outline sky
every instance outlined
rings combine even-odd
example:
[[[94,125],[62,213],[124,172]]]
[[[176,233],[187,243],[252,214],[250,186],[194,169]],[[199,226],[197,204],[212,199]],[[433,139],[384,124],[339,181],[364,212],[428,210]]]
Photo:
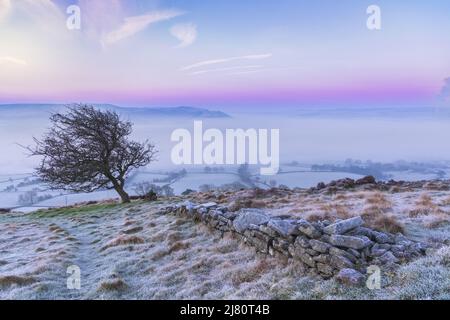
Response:
[[[449,104],[450,88],[450,1],[444,0],[370,0],[278,0],[188,0],[0,0],[0,103],[64,103],[77,102],[110,103],[126,106],[168,106],[189,105],[207,107],[267,108],[328,105],[335,106],[391,106]],[[370,5],[377,5],[381,11],[381,30],[368,30],[366,23],[369,16],[366,11]],[[80,29],[69,29],[66,23],[74,11],[66,11],[72,4],[80,8]]]

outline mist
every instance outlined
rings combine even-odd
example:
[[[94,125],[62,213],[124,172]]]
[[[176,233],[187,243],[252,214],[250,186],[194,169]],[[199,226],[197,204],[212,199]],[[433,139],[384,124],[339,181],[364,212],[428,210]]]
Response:
[[[389,118],[313,117],[267,114],[260,115],[256,114],[233,113],[230,118],[196,119],[202,120],[204,129],[215,128],[223,131],[227,129],[280,129],[280,164],[296,160],[303,163],[326,163],[344,160],[348,158],[386,162],[399,160],[414,161],[437,161],[450,160],[450,146],[448,142],[450,119]],[[33,136],[40,138],[49,126],[48,114],[43,114],[38,117],[26,117],[12,113],[2,114],[0,120],[0,150],[2,150],[0,158],[0,174],[30,173],[38,163],[39,159],[28,157],[27,152],[22,146],[33,145]],[[170,158],[171,149],[176,144],[169,139],[173,130],[181,128],[193,131],[194,118],[135,117],[123,116],[134,123],[133,139],[140,141],[148,139],[157,145],[159,152],[157,161],[149,166],[155,170],[175,168]]]

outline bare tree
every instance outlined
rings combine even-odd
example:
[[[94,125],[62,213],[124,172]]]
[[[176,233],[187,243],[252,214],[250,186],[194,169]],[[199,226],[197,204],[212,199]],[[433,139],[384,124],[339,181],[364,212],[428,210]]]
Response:
[[[73,105],[68,107],[68,113],[53,113],[50,118],[52,126],[41,140],[34,138],[36,146],[28,148],[32,156],[42,156],[41,165],[35,169],[39,177],[53,189],[60,189],[78,192],[91,192],[102,189],[115,189],[120,196],[123,203],[130,202],[130,198],[124,188],[127,176],[132,170],[146,165],[155,160],[156,151],[155,146],[146,141],[142,144],[128,139],[132,131],[132,123],[121,120],[118,114],[112,111],[102,111],[88,105]]]

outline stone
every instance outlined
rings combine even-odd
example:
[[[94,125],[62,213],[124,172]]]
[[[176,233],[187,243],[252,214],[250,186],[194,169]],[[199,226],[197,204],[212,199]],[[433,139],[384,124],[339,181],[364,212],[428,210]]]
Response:
[[[204,208],[208,210],[212,208],[216,208],[217,207],[217,203],[213,202],[207,202],[209,203],[201,204],[198,206]]]
[[[307,249],[309,248],[305,249],[304,249],[306,253],[307,253],[311,256],[316,256],[320,254],[320,253],[312,249]]]
[[[281,239],[274,239],[272,245],[274,249],[283,253],[288,253],[289,244],[290,243],[286,241]]]
[[[352,262],[353,263],[355,263],[357,259],[356,257],[352,255],[349,251],[344,250],[333,247],[332,246],[329,250],[329,253],[332,255],[338,256],[342,256],[346,258]]]
[[[295,243],[296,244],[304,248],[311,248],[311,246],[308,239],[307,239],[304,237],[300,236],[296,238]]]
[[[376,183],[376,179],[372,176],[366,176],[360,179],[356,180],[355,184],[358,185],[372,184]]]
[[[260,227],[259,225],[259,230],[264,233],[274,238],[278,237],[279,235],[276,231],[271,228],[270,228],[266,225],[261,225]]]
[[[385,233],[380,232],[376,231],[372,231],[372,239],[376,242],[382,244],[394,244],[395,242],[395,241],[394,237]]]
[[[293,244],[289,244],[288,248],[288,252],[293,258],[296,254],[295,250],[296,248]]]
[[[316,239],[320,237],[323,234],[318,230],[311,224],[305,220],[302,219],[297,221],[297,227],[300,232],[310,238]]]
[[[244,209],[246,210],[242,210],[240,214],[235,218],[233,222],[233,226],[237,232],[242,233],[251,225],[256,225],[258,226],[266,223],[269,221],[269,217],[265,213],[260,210],[252,209]]]
[[[209,210],[207,213],[210,217],[214,219],[218,219],[218,218],[222,213],[220,211],[213,209]]]
[[[374,241],[373,230],[370,229],[365,227],[358,227],[354,229],[346,233],[348,234],[345,235],[360,236],[365,236]]]
[[[330,237],[330,242],[331,244],[339,247],[350,248],[358,250],[365,248],[372,244],[372,241],[368,238],[364,236],[355,237],[355,236],[334,235]]]
[[[336,268],[338,270],[346,268],[350,268],[354,267],[354,265],[350,260],[343,256],[340,256],[332,255],[330,259],[330,264]]]
[[[370,255],[374,257],[377,257],[381,256],[387,252],[387,250],[381,247],[380,246],[379,244],[375,244],[371,249]]]
[[[340,270],[337,276],[336,277],[337,280],[343,284],[349,286],[360,286],[364,285],[365,280],[365,276],[361,273],[353,269],[349,268],[345,268],[341,270]]]
[[[340,235],[346,233],[346,232],[361,226],[364,222],[360,216],[348,219],[332,224],[328,226],[323,229],[324,232],[331,235],[336,235],[334,234]]]
[[[253,236],[254,237],[264,241],[269,242],[272,238],[269,236],[260,231],[258,230],[260,229],[257,229],[252,232]]]
[[[402,245],[392,245],[391,248],[391,250],[394,254],[399,253],[404,253],[406,249],[406,246]]]
[[[389,252],[384,253],[379,259],[382,264],[391,264],[399,262],[399,259],[398,259],[394,256],[392,252],[388,251]]]
[[[321,263],[317,263],[316,266],[319,272],[327,276],[332,276],[334,270],[330,265]]]
[[[284,237],[287,237],[291,235],[296,235],[300,234],[296,226],[293,222],[294,221],[288,220],[273,219],[268,222],[267,226],[275,231],[279,234]]]
[[[323,242],[329,243],[330,241],[330,236],[326,234],[323,234],[318,240],[322,241]]]
[[[415,243],[410,247],[419,254],[425,254],[428,247],[425,243]]]
[[[325,254],[320,254],[320,255],[313,257],[313,260],[320,263],[325,264],[329,264],[330,262],[330,256]]]
[[[359,258],[361,255],[357,250],[350,248],[346,251],[352,255],[357,258]]]
[[[219,210],[224,213],[222,215],[226,218],[230,220],[234,220],[238,215],[238,213],[234,212],[224,211],[226,212],[222,211],[224,210],[216,209]]]
[[[401,234],[397,234],[395,237],[395,244],[400,245],[408,246],[412,244],[413,242],[411,241],[403,235]]]
[[[309,245],[310,244],[312,249],[320,253],[327,253],[329,249],[332,246],[327,243],[317,240],[312,239],[312,240],[309,241]]]
[[[319,182],[316,187],[318,189],[316,190],[321,190],[326,188],[326,184],[323,182]]]
[[[309,255],[305,253],[297,256],[300,260],[301,261],[307,265],[312,268],[314,268],[316,267],[316,263],[313,258]]]

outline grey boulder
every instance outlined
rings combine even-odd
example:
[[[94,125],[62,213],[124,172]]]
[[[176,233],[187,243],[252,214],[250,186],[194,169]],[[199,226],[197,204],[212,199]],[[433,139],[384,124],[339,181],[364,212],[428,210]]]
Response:
[[[331,244],[339,247],[350,248],[357,250],[363,249],[363,248],[367,247],[372,244],[372,241],[368,238],[364,236],[355,237],[355,236],[334,235],[330,237],[330,242]]]
[[[260,210],[250,209],[246,209],[241,211],[239,215],[234,219],[233,224],[234,229],[238,232],[242,233],[252,225],[258,226],[267,223],[269,220],[269,216],[264,213],[264,212]]]
[[[267,225],[267,227],[268,227],[275,231],[279,234],[284,237],[287,237],[291,235],[298,235],[298,230],[296,226],[292,221],[287,220],[275,219],[271,219]]]
[[[351,230],[361,226],[364,222],[360,216],[340,221],[336,223],[330,225],[324,228],[323,231],[328,234],[333,235],[331,234],[336,234],[340,235],[345,233]]]
[[[337,276],[337,280],[345,285],[350,286],[361,286],[364,284],[365,276],[359,272],[353,269],[347,268],[340,270]]]

